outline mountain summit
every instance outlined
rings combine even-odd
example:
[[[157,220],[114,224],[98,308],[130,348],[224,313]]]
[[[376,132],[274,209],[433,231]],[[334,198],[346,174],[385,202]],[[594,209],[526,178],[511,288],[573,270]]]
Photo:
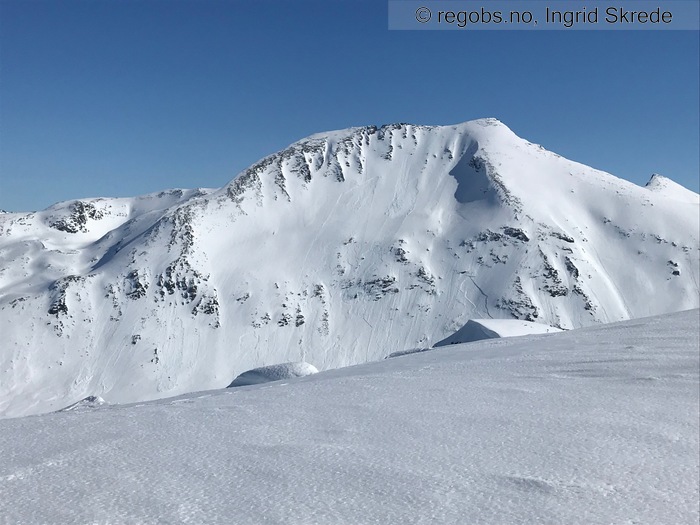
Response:
[[[700,196],[658,175],[644,188],[559,156],[522,139],[493,118],[453,126],[433,127],[403,124],[359,128],[314,135],[257,162],[219,190],[174,190],[128,199],[87,199],[61,203],[35,214],[0,213],[0,415],[13,416],[58,409],[92,395],[120,403],[226,386],[240,373],[263,365],[304,360],[323,370],[378,359],[398,350],[434,344],[455,332],[470,319],[521,319],[566,329],[699,307]]]

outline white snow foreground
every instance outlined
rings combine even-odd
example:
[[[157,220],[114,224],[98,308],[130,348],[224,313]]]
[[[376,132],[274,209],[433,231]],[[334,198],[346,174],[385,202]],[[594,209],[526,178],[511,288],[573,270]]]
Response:
[[[285,363],[256,368],[245,372],[236,377],[228,387],[234,387],[245,386],[308,376],[319,372],[316,367],[306,362],[290,362]]]
[[[700,196],[658,175],[644,188],[564,158],[520,138],[494,118],[441,127],[399,124],[316,134],[254,164],[221,189],[174,190],[133,198],[80,200],[61,203],[36,213],[0,213],[0,416],[13,417],[56,410],[92,395],[111,403],[135,402],[227,386],[240,372],[275,363],[307,361],[324,370],[378,360],[393,352],[434,345],[473,319],[519,319],[567,329],[700,307]]]
[[[698,524],[699,448],[699,310],[549,335],[487,340],[323,373],[287,382],[208,392],[131,406],[106,405],[93,410],[0,420],[0,524],[168,523],[305,524],[598,524],[620,523],[694,525]]]
[[[436,343],[434,347],[478,341],[485,339],[522,336],[527,335],[553,333],[560,332],[560,329],[543,324],[519,320],[489,319],[475,319],[468,321],[465,325],[452,335]]]

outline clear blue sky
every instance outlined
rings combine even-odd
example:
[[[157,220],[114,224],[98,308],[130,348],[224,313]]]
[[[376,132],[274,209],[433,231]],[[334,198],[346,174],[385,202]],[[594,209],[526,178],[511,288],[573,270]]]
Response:
[[[129,196],[175,187],[220,187],[253,162],[311,133],[354,126],[398,122],[449,124],[482,117],[497,117],[521,136],[565,156],[643,185],[653,172],[659,172],[698,192],[699,180],[699,32],[512,31],[388,31],[385,0],[188,0],[78,0],[0,0],[0,208],[10,211],[38,210],[60,200],[97,196]]]

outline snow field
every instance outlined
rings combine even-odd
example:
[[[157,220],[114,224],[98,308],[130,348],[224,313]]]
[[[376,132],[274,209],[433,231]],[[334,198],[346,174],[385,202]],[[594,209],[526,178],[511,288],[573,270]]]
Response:
[[[82,411],[0,420],[0,524],[92,523],[383,524],[492,524],[551,523],[584,524],[694,524],[698,522],[699,450],[699,310],[554,334],[495,339],[438,348],[429,351],[280,382],[194,394],[136,405],[105,405]]]

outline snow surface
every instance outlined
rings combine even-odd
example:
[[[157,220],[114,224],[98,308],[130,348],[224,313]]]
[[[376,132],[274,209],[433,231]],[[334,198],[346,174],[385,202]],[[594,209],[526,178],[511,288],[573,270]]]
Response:
[[[310,364],[303,362],[291,362],[286,363],[261,367],[247,371],[241,374],[233,380],[229,387],[236,387],[245,386],[306,376],[318,373],[317,368]]]
[[[285,382],[199,393],[166,400],[126,406],[106,405],[85,411],[0,420],[0,524],[170,523],[303,524],[623,524],[697,524],[699,517],[699,310],[547,335],[480,341],[318,374]]]
[[[323,370],[372,361],[406,349],[428,347],[454,333],[470,319],[519,319],[567,329],[700,307],[700,196],[657,176],[646,189],[562,157],[520,138],[494,118],[435,128],[405,124],[349,129],[312,136],[258,162],[221,189],[174,190],[128,199],[89,199],[65,202],[36,213],[0,214],[0,416],[11,417],[57,410],[92,395],[111,403],[135,402],[226,386],[243,371],[276,363],[307,360]]]
[[[434,346],[436,347],[454,344],[471,342],[485,339],[507,337],[512,337],[535,334],[542,334],[560,332],[560,329],[542,324],[519,320],[487,319],[476,319],[468,321],[465,325],[452,335],[438,342]]]

